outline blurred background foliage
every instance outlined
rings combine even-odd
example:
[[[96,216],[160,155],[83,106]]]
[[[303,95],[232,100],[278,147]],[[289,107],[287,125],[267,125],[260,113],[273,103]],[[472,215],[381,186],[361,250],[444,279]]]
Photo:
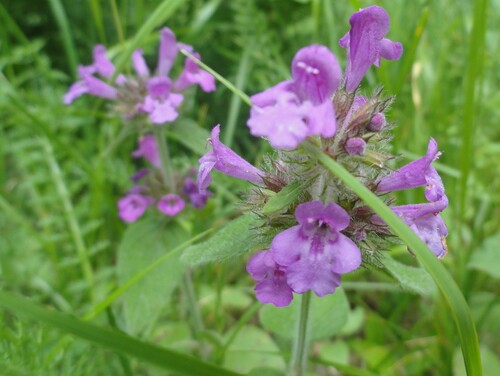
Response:
[[[129,187],[128,178],[138,166],[130,157],[137,138],[122,133],[122,120],[108,113],[106,103],[86,96],[67,108],[61,98],[76,76],[76,64],[90,64],[93,45],[104,43],[113,58],[120,54],[160,2],[148,0],[55,0],[33,1],[5,0],[0,3],[0,288],[21,293],[65,312],[81,316],[116,287],[116,254],[126,226],[117,217],[116,202]],[[451,205],[443,215],[449,227],[449,253],[444,262],[462,288],[475,317],[483,350],[486,376],[498,373],[500,345],[499,305],[500,193],[500,56],[499,47],[500,0],[453,1],[374,1],[387,9],[391,17],[390,39],[402,42],[406,51],[399,62],[383,62],[381,69],[371,69],[361,89],[369,94],[382,85],[386,94],[398,96],[388,116],[395,128],[394,149],[402,155],[398,165],[424,154],[429,137],[435,137],[443,154],[436,164],[444,180]],[[331,48],[345,67],[345,53],[337,44],[348,29],[348,17],[357,9],[374,3],[367,1],[299,0],[185,0],[166,23],[182,42],[193,45],[207,64],[250,95],[289,77],[289,63],[298,48],[318,42]],[[336,374],[331,364],[351,364],[361,369],[348,374],[406,375],[464,375],[453,322],[443,301],[410,286],[416,281],[401,281],[396,274],[381,270],[363,270],[345,279],[344,287],[350,302],[347,324],[336,338],[325,338],[315,344],[312,355],[318,375]],[[61,375],[164,374],[152,368],[63,335],[53,329],[1,312],[0,317],[0,367],[6,375]],[[221,334],[229,332],[253,302],[252,285],[245,273],[243,260],[194,269],[195,287],[208,333],[203,341],[213,345]],[[221,84],[214,94],[192,93],[183,112],[207,130],[221,122],[224,140],[248,160],[259,162],[270,149],[267,143],[250,137],[245,125],[249,108]],[[252,318],[231,349],[215,361],[238,370],[242,362],[282,369],[283,344],[287,339],[271,333],[264,319]],[[184,322],[183,292],[176,291],[153,329],[142,338],[200,356],[205,353]],[[237,213],[237,197],[246,185],[216,175],[215,196],[206,211],[189,221],[193,235],[200,231],[204,222],[222,223]],[[122,328],[120,305],[95,319],[99,324]],[[153,67],[156,58],[157,34],[156,29],[141,45]],[[94,291],[90,293],[81,267],[83,255],[88,255],[94,272]],[[394,251],[398,260],[416,266],[415,262],[402,246]],[[405,202],[420,201],[419,191],[400,195]],[[174,144],[174,153],[190,155],[182,144]],[[191,154],[190,161],[194,166],[198,156]],[[263,353],[254,352],[261,345]]]

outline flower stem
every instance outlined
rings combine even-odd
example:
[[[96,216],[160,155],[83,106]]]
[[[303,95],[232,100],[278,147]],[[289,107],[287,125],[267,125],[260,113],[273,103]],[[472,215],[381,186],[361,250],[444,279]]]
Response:
[[[290,370],[289,375],[294,376],[301,376],[306,375],[308,354],[308,340],[309,318],[311,292],[308,291],[302,295],[299,320],[296,337],[293,346],[293,352],[290,364]]]
[[[168,144],[165,135],[164,127],[160,126],[155,129],[154,133],[160,157],[161,171],[164,183],[169,189],[171,193],[175,193],[175,183],[173,171],[169,153]]]

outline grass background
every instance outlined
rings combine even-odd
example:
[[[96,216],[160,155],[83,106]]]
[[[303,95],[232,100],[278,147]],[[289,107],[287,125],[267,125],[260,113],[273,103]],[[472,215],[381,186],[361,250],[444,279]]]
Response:
[[[123,128],[122,120],[110,115],[105,102],[85,97],[66,108],[60,99],[75,78],[75,65],[90,63],[92,47],[97,43],[105,44],[116,62],[158,5],[157,1],[50,1],[34,2],[8,0],[0,3],[0,81],[0,210],[0,286],[62,311],[81,317],[116,287],[116,255],[126,227],[117,217],[116,201],[129,187],[128,178],[137,167],[129,156],[135,145],[135,136],[118,138]],[[423,154],[430,136],[435,137],[443,154],[436,166],[442,175],[451,205],[443,214],[449,229],[449,254],[443,262],[464,292],[478,327],[486,373],[499,368],[499,289],[500,268],[498,264],[500,179],[499,72],[498,31],[500,4],[498,0],[450,1],[380,1],[392,18],[389,38],[402,42],[406,51],[399,62],[383,62],[381,69],[371,69],[362,87],[369,94],[379,85],[398,97],[388,116],[395,125],[394,150],[402,155],[400,163]],[[362,1],[222,1],[183,1],[163,23],[173,29],[179,40],[193,45],[207,64],[250,95],[289,77],[289,61],[300,46],[322,42],[332,49],[344,67],[346,57],[337,42],[348,29],[348,18],[356,9],[373,3]],[[383,270],[364,270],[346,279],[344,285],[349,299],[351,330],[315,343],[312,358],[316,374],[334,374],[325,362],[350,363],[358,370],[386,375],[461,375],[461,361],[454,325],[443,300],[400,287],[401,280]],[[108,374],[164,374],[153,367],[72,338],[39,323],[0,312],[0,365],[11,375],[38,374],[85,375]],[[153,328],[141,338],[203,357],[203,343],[217,342],[217,337],[231,332],[254,301],[242,260],[193,269],[194,286],[207,332],[204,339],[194,338],[185,322],[184,293],[176,290]],[[194,93],[183,110],[206,130],[220,122],[223,127],[222,139],[250,161],[259,161],[270,146],[250,136],[245,125],[249,108],[221,85],[214,94]],[[267,344],[261,355],[278,370],[286,356],[286,340],[270,334],[254,315],[242,330],[251,342]],[[237,192],[245,186],[217,176],[216,195],[206,215],[214,225],[235,214]],[[256,352],[240,343],[230,355],[209,357],[209,361],[233,367],[231,355],[255,363]],[[122,329],[120,304],[93,319],[96,324]],[[154,66],[157,43],[157,29],[143,38],[141,45]],[[82,260],[90,258],[95,287],[89,292]],[[393,253],[399,261],[417,265],[402,246]],[[405,203],[419,201],[418,191],[399,195]],[[173,145],[175,153],[190,155],[181,145]],[[193,233],[203,226],[193,221]]]

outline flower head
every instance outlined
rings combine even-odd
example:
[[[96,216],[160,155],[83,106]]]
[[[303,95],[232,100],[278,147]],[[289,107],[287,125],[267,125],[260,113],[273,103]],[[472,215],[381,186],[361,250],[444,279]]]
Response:
[[[215,78],[209,73],[201,69],[195,62],[188,58],[187,58],[185,63],[185,67],[181,74],[174,84],[175,89],[180,91],[184,90],[190,86],[195,84],[199,84],[203,91],[207,92],[211,92],[215,90]],[[200,60],[200,56],[198,53],[194,53],[193,56]]]
[[[198,185],[200,193],[204,193],[211,182],[210,172],[215,169],[227,175],[256,183],[262,183],[262,178],[265,173],[247,162],[219,140],[220,128],[220,124],[213,128],[209,142],[212,146],[212,149],[199,159],[200,166],[198,176]]]
[[[384,38],[388,32],[390,22],[388,14],[383,8],[374,5],[363,9],[351,16],[350,21],[351,29],[344,37],[340,39],[340,46],[348,49],[348,60],[344,79],[347,91],[352,92],[358,87],[362,79],[372,64],[379,67],[381,58],[392,60],[397,60],[401,57],[403,49],[400,43]]]

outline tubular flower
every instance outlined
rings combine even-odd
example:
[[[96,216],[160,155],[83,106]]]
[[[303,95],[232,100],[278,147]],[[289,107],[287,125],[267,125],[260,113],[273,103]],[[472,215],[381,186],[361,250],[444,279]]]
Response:
[[[256,183],[263,183],[262,177],[266,174],[265,173],[247,162],[219,140],[220,128],[220,124],[213,128],[209,142],[213,148],[199,159],[200,166],[198,176],[198,185],[200,193],[204,193],[211,182],[210,172],[215,169],[225,174],[236,178],[245,180]]]
[[[138,145],[138,149],[132,152],[132,156],[136,158],[143,157],[150,163],[154,166],[158,168],[160,167],[160,159],[156,141],[154,135],[144,135],[139,141]]]
[[[185,202],[179,195],[175,194],[167,194],[162,197],[157,203],[157,207],[159,211],[169,216],[175,216],[183,210],[185,206]]]
[[[359,85],[362,79],[372,64],[380,66],[381,58],[389,60],[397,60],[401,57],[403,49],[400,43],[384,38],[388,32],[390,21],[389,16],[383,8],[374,5],[363,9],[351,16],[350,21],[351,29],[339,42],[340,46],[348,49],[348,54],[347,65],[344,79],[346,88],[348,92],[354,91]]]
[[[152,199],[139,193],[131,192],[121,199],[118,202],[119,215],[122,220],[126,222],[134,222],[143,215],[146,210],[152,203]]]

